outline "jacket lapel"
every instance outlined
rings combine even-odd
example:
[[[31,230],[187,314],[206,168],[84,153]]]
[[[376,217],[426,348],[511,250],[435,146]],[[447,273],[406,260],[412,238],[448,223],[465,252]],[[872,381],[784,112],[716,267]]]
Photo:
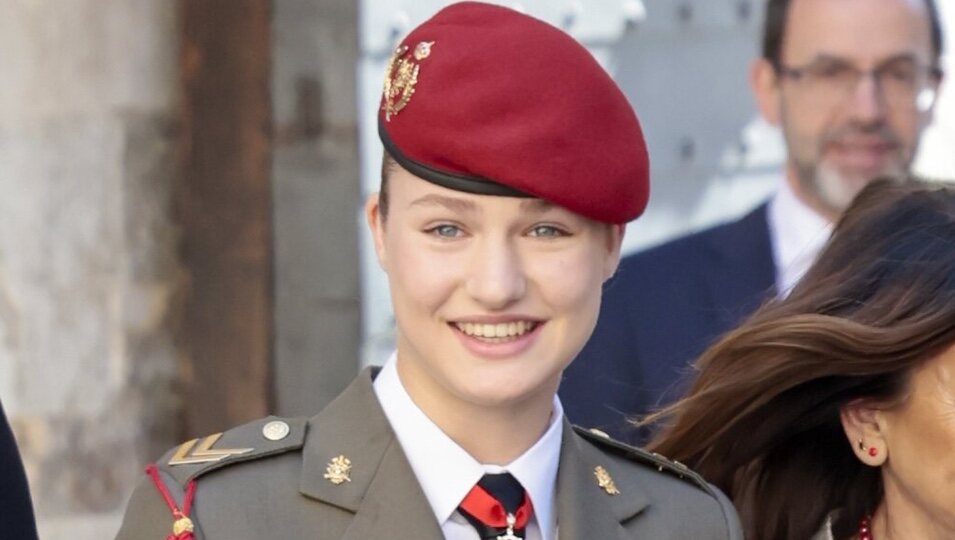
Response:
[[[649,495],[638,483],[629,481],[632,476],[619,469],[616,463],[589,443],[575,434],[569,422],[565,419],[557,483],[558,527],[560,538],[575,539],[579,538],[630,539],[622,524],[638,515],[649,503]],[[595,469],[602,466],[614,481],[621,494],[612,495],[598,485]]]
[[[418,484],[413,472],[397,441],[393,439],[383,457],[379,471],[369,485],[363,501],[354,519],[341,540],[367,540],[373,538],[380,538],[440,540],[444,538],[433,512]]]
[[[426,540],[441,540],[443,536],[425,496],[382,410],[372,387],[373,372],[366,369],[342,394],[309,422],[309,435],[303,451],[303,467],[300,491],[307,496],[356,513],[342,540],[353,540],[373,538],[411,538]],[[349,459],[348,479],[336,484],[326,477],[327,468],[339,455]]]

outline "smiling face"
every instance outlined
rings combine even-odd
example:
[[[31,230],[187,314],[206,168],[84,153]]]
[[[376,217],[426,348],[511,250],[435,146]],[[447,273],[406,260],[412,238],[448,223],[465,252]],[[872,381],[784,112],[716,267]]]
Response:
[[[919,136],[931,116],[931,93],[922,92],[921,109],[914,97],[911,101],[893,99],[893,85],[915,68],[921,76],[936,60],[932,49],[930,25],[925,2],[920,0],[794,0],[789,8],[781,54],[782,69],[778,71],[764,58],[754,66],[753,83],[763,116],[783,129],[789,155],[787,175],[792,186],[804,201],[823,215],[833,218],[843,211],[862,187],[878,176],[906,171],[916,152]],[[864,74],[857,84],[844,85],[846,73],[881,70],[886,74],[882,79]],[[938,84],[932,77],[919,77],[930,92]],[[785,75],[787,67],[810,72],[801,76]],[[846,88],[845,92],[833,91],[832,87]]]
[[[404,386],[422,409],[466,406],[509,408],[551,403],[562,371],[585,344],[595,325],[603,282],[616,268],[623,228],[599,223],[539,199],[476,195],[440,188],[397,167],[388,178],[388,217],[382,216],[376,195],[366,204],[366,215],[374,237],[378,258],[388,277],[397,327],[398,367]]]

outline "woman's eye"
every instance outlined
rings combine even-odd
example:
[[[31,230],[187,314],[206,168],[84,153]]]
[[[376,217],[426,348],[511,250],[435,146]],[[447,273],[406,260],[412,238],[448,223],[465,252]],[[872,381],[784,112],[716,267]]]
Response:
[[[548,225],[539,225],[534,227],[530,230],[529,235],[533,237],[559,237],[568,235],[564,231],[554,226]]]
[[[443,224],[430,228],[427,232],[443,238],[455,238],[463,235],[463,231],[455,225]]]

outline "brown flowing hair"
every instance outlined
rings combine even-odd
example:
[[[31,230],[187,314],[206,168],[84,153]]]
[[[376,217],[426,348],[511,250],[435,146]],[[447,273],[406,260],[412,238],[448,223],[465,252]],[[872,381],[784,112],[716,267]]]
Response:
[[[883,496],[880,470],[866,466],[856,459],[840,422],[840,408],[861,397],[889,407],[905,399],[910,376],[917,367],[955,343],[955,188],[914,179],[896,180],[881,179],[864,189],[845,213],[815,264],[786,299],[771,301],[738,328],[709,348],[696,362],[697,379],[686,397],[643,421],[661,429],[648,448],[689,465],[729,495],[738,508],[747,538],[758,540],[804,540],[812,536],[835,509],[833,529],[836,538],[850,538],[857,530],[860,518],[876,509]]]

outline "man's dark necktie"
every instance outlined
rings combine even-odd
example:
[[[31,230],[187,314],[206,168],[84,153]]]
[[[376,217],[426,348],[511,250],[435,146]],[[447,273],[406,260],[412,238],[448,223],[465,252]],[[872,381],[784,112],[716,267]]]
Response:
[[[485,474],[468,494],[457,509],[477,531],[481,540],[520,540],[525,538],[525,530],[533,512],[530,499],[519,482],[510,473]]]

